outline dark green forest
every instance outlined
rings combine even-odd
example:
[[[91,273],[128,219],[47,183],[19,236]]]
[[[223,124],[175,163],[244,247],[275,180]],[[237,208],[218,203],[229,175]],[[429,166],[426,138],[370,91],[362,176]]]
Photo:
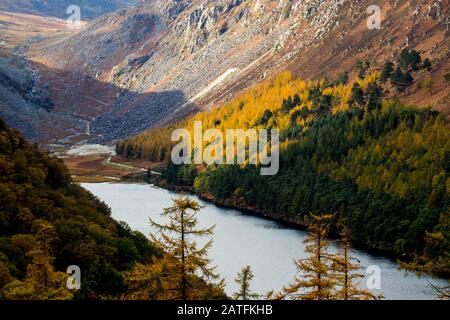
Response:
[[[171,183],[192,186],[198,194],[203,195],[220,204],[250,209],[303,225],[308,214],[328,212],[336,214],[334,226],[343,223],[350,229],[353,241],[362,245],[395,254],[400,257],[413,259],[426,266],[428,272],[446,275],[450,274],[450,252],[449,241],[450,229],[449,204],[450,174],[450,143],[448,125],[443,115],[427,109],[420,110],[397,102],[390,102],[372,110],[357,107],[334,114],[328,113],[315,118],[303,128],[294,123],[282,136],[297,140],[281,152],[280,173],[270,177],[260,175],[259,167],[249,165],[244,167],[231,165],[211,166],[200,172],[193,166],[176,166],[169,164],[163,176]]]

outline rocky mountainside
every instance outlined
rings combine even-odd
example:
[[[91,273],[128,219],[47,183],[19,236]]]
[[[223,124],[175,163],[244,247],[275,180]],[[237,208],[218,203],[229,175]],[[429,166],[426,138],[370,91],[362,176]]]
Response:
[[[307,79],[323,76],[333,77],[344,71],[350,71],[351,77],[356,77],[354,66],[358,59],[369,60],[375,68],[387,59],[398,55],[402,49],[408,46],[416,49],[433,61],[434,68],[431,74],[419,75],[419,82],[430,78],[435,79],[431,90],[425,91],[419,87],[411,90],[401,99],[447,111],[450,89],[443,76],[450,71],[449,59],[450,5],[447,1],[435,0],[396,1],[392,0],[240,0],[160,0],[142,1],[135,7],[123,9],[96,19],[75,33],[32,45],[27,53],[30,64],[41,72],[41,82],[48,86],[54,112],[66,115],[71,114],[90,123],[91,140],[116,140],[180,118],[196,110],[210,108],[263,80],[287,68]],[[375,4],[381,8],[382,16],[381,30],[370,30],[366,25],[371,14],[366,9]]]
[[[5,11],[45,16],[50,16],[64,18],[68,16],[66,13],[67,8],[72,5],[76,5],[80,7],[81,13],[81,18],[84,20],[89,20],[97,17],[105,13],[114,11],[125,6],[131,6],[135,4],[137,0],[79,0],[75,1],[69,0],[0,0],[0,11]]]
[[[53,112],[54,104],[49,95],[48,85],[41,78],[41,71],[31,65],[25,55],[26,47],[24,43],[42,41],[44,36],[49,39],[53,37],[67,36],[70,32],[61,30],[66,26],[65,21],[60,19],[5,12],[0,12],[0,24],[2,31],[0,35],[0,117],[7,121],[9,125],[22,131],[32,141],[50,141],[57,137],[63,138],[70,133],[74,134],[79,132],[81,128],[77,123],[78,119],[72,115],[64,116]]]

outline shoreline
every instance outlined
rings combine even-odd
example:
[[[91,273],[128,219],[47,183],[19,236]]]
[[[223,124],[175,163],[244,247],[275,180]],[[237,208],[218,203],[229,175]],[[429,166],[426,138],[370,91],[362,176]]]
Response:
[[[308,226],[299,222],[300,221],[291,220],[281,216],[276,216],[272,213],[263,212],[255,208],[236,205],[237,204],[229,204],[216,201],[210,196],[196,193],[192,188],[184,186],[156,183],[154,181],[150,184],[153,184],[157,187],[170,191],[180,193],[185,193],[196,196],[203,201],[221,208],[240,211],[244,215],[256,217],[271,221],[291,229],[307,232]],[[371,255],[381,257],[387,258],[397,265],[401,256],[385,250],[375,248],[365,244],[351,241],[354,249],[361,250]],[[341,241],[337,236],[328,236],[329,239],[333,241]],[[435,277],[441,277],[438,275],[428,274],[428,276]],[[149,182],[142,180],[141,182],[149,184]],[[124,183],[128,181],[120,181]],[[409,270],[405,270],[406,273]]]
[[[143,169],[142,166],[132,166],[132,163],[127,163],[126,169],[123,167],[118,168],[122,173],[118,175],[113,180],[111,175],[107,177],[96,173],[95,178],[89,175],[84,177],[77,176],[74,182],[83,183],[139,183],[152,184],[157,187],[170,191],[182,194],[195,195],[201,200],[221,208],[236,210],[240,211],[244,215],[257,217],[271,221],[288,228],[305,232],[308,230],[308,225],[298,219],[276,214],[276,213],[262,211],[255,207],[247,203],[245,199],[229,199],[224,202],[218,201],[208,194],[198,194],[193,187],[166,183],[168,182],[162,180],[160,173],[153,172]],[[387,250],[377,248],[364,243],[352,241],[353,248],[363,251],[374,256],[386,258],[397,265],[401,270],[400,263],[402,259],[405,262],[411,262],[413,258]],[[405,273],[411,272],[419,275],[421,274],[436,278],[450,279],[447,274],[438,272],[432,273],[416,270],[410,270],[404,269]],[[341,240],[334,234],[327,237],[334,242]],[[103,164],[107,162],[105,158]]]
[[[149,185],[179,194],[183,195],[184,194],[198,197],[201,200],[220,208],[239,211],[243,215],[256,217],[277,223],[279,225],[294,230],[305,232],[307,232],[308,228],[307,224],[302,224],[298,221],[290,220],[284,217],[276,216],[270,213],[264,213],[255,208],[245,207],[234,204],[221,203],[215,200],[210,196],[196,193],[192,187],[163,183],[160,180],[148,181],[134,177],[131,179],[126,179],[119,181],[112,181],[106,183],[139,183]],[[385,250],[375,248],[365,244],[352,241],[352,245],[353,249],[357,249],[373,256],[388,259],[400,269],[404,270],[405,274],[409,273],[413,273],[420,277],[420,274],[412,270],[408,270],[400,268],[399,260],[402,256]],[[438,279],[449,279],[443,275],[424,273],[422,275]],[[338,237],[332,235],[327,238],[335,242],[341,242]]]

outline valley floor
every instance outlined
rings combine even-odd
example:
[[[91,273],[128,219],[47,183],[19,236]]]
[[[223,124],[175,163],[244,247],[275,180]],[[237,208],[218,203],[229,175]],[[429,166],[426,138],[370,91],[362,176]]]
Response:
[[[162,164],[138,160],[132,160],[126,159],[120,156],[113,156],[105,154],[90,154],[88,155],[65,155],[61,157],[76,182],[91,183],[113,182],[116,181],[125,180],[130,177],[147,171],[147,169],[156,169]]]

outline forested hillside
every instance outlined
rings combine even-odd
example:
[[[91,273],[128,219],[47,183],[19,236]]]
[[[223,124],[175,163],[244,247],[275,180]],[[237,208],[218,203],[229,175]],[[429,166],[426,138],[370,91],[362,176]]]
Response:
[[[77,293],[78,297],[91,298],[102,296],[115,296],[126,291],[120,273],[130,269],[137,262],[149,261],[157,251],[144,235],[131,231],[129,227],[112,219],[108,207],[78,185],[72,183],[70,175],[60,160],[48,156],[27,142],[19,132],[7,128],[0,119],[0,298],[15,299],[67,299],[73,296],[66,288],[66,269],[71,265],[77,265],[81,268],[84,281],[82,291]]]
[[[153,244],[143,234],[133,231],[124,223],[113,220],[110,215],[110,209],[91,194],[72,181],[69,173],[60,160],[51,157],[39,151],[36,147],[29,144],[19,132],[8,129],[0,118],[0,299],[28,300],[95,299],[139,298],[145,294],[148,299],[152,299],[152,290],[156,290],[158,297],[165,297],[168,293],[165,288],[160,290],[156,282],[173,280],[175,275],[163,270],[170,256],[163,257],[163,251]],[[197,298],[205,298],[224,297],[223,290],[210,287],[201,279],[192,274],[191,280],[196,282],[192,286]],[[147,274],[146,283],[147,287],[130,287],[128,275],[138,265],[154,271]],[[73,265],[79,266],[81,270],[81,290],[71,292],[67,288],[67,268]],[[171,264],[172,270],[178,271],[176,264]],[[158,274],[159,267],[165,274]],[[170,295],[174,295],[173,288]]]
[[[414,85],[414,73],[431,65],[430,61],[422,61],[416,52],[405,50],[397,62],[388,62],[378,71],[361,62],[359,78],[351,84],[346,73],[334,80],[305,81],[293,78],[289,73],[283,73],[272,81],[267,81],[221,107],[198,115],[172,126],[151,131],[117,144],[117,151],[124,156],[158,161],[165,160],[168,164],[164,177],[169,182],[193,187],[197,193],[221,204],[249,209],[306,226],[304,218],[310,213],[336,213],[335,225],[347,225],[355,242],[402,256],[416,259],[431,272],[449,275],[450,257],[449,236],[450,144],[448,123],[440,113],[403,104],[394,98],[384,102],[389,90],[392,97]],[[260,176],[259,168],[253,166],[223,165],[206,167],[192,166],[175,166],[170,163],[170,136],[174,128],[192,128],[194,120],[202,120],[204,128],[217,128],[223,130],[230,128],[278,128],[281,134],[281,156],[280,173],[271,177]]]

